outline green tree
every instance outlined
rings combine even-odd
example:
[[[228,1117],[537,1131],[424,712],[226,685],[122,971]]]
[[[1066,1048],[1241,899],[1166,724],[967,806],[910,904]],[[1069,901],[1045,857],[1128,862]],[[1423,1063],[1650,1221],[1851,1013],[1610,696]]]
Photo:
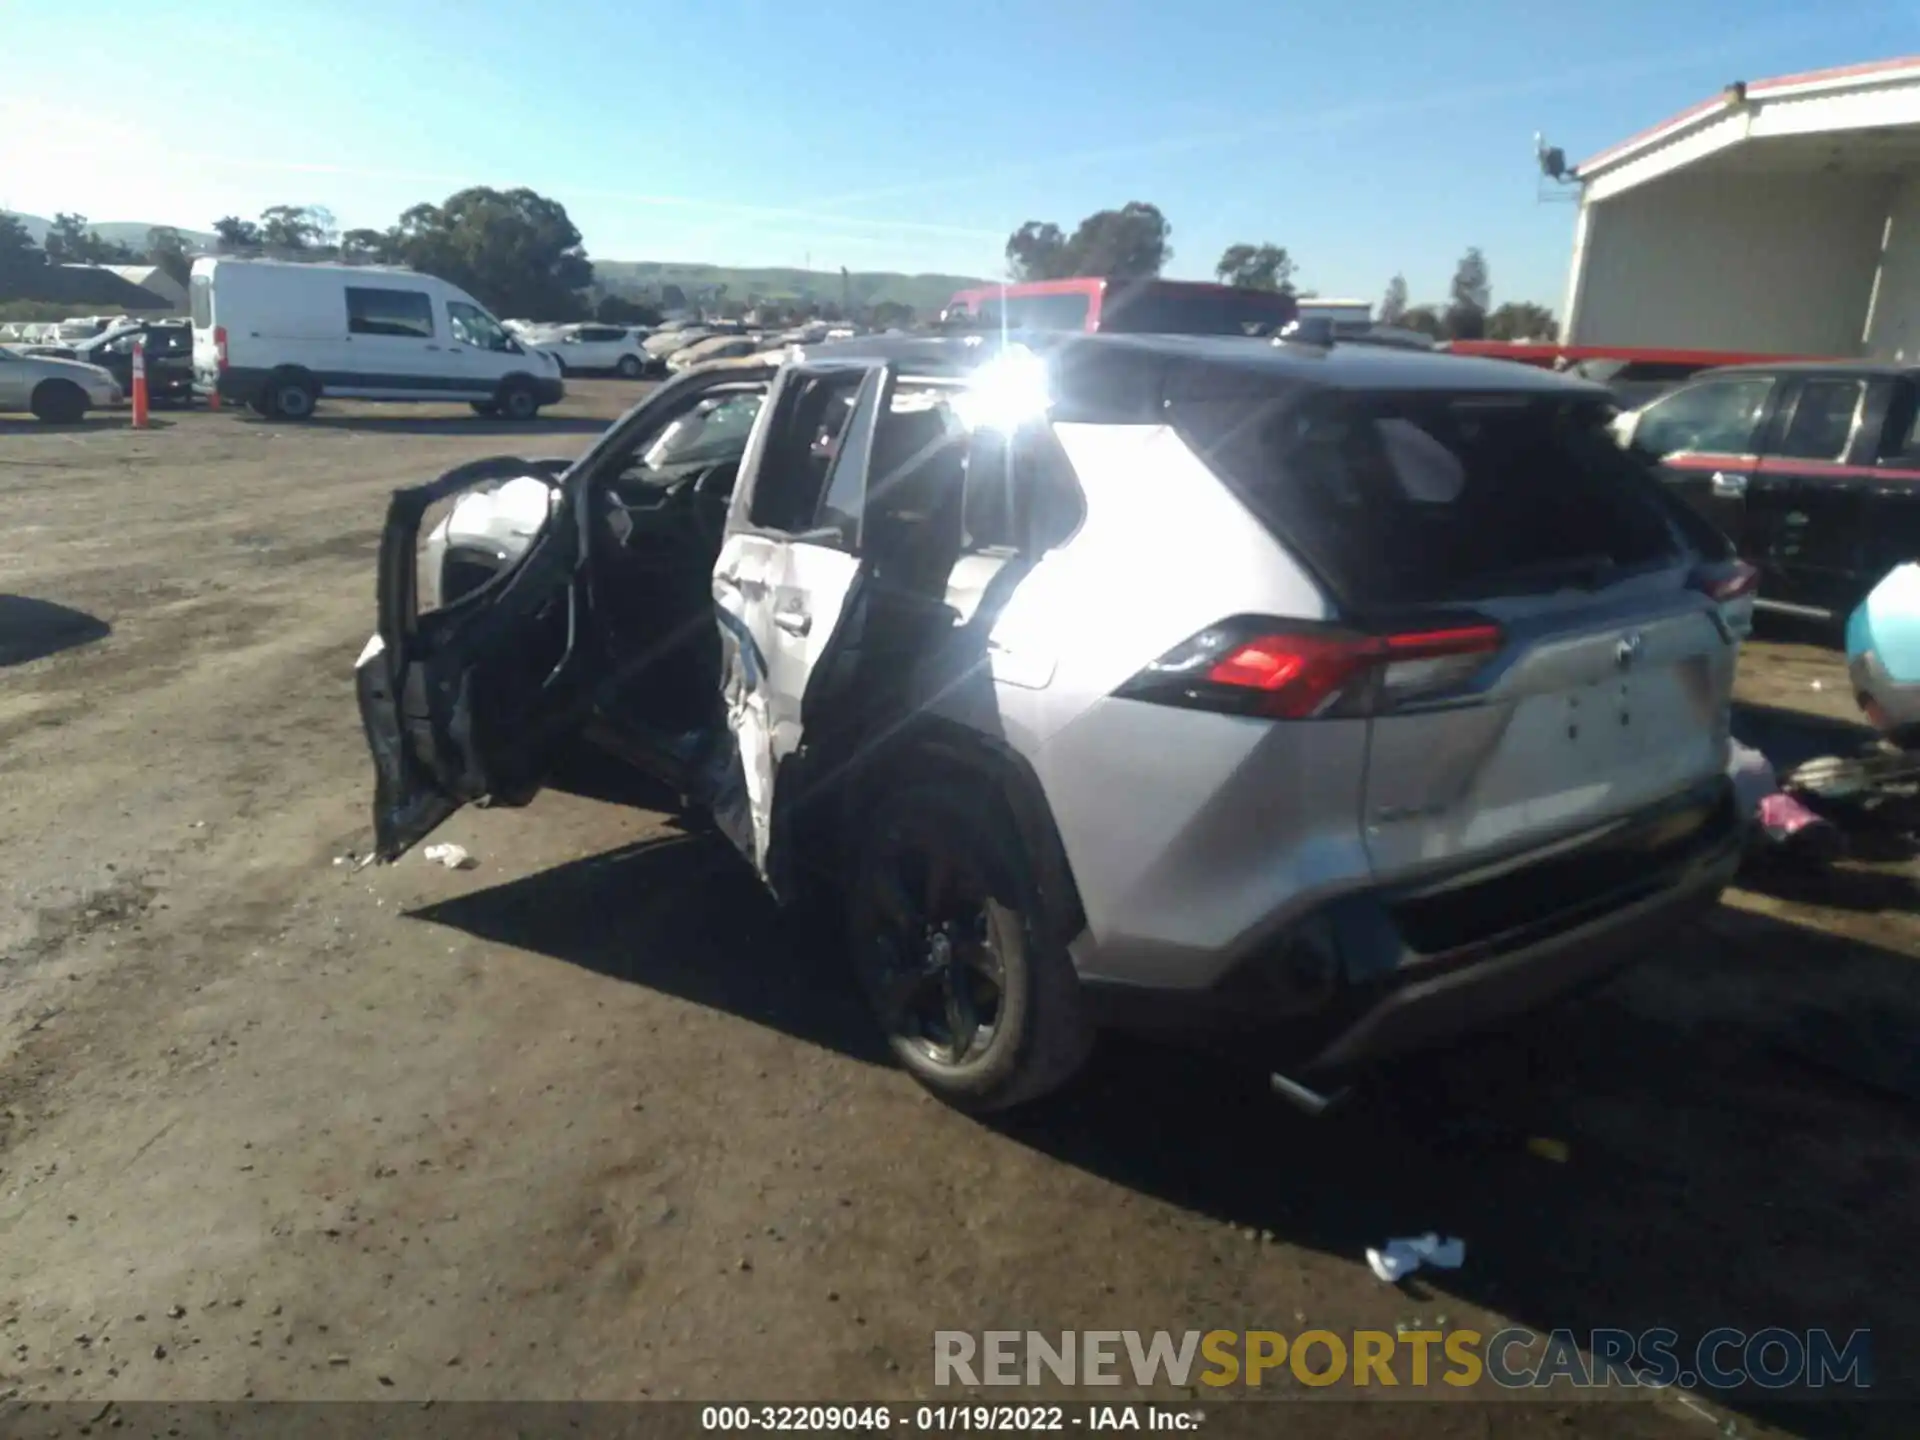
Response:
[[[1111,278],[1143,278],[1157,276],[1171,257],[1170,225],[1156,205],[1134,201],[1116,209],[1101,210],[1083,219],[1069,237],[1053,222],[1028,221],[1010,235],[1005,248],[1009,274],[1016,281],[1032,281],[1084,275]]]
[[[467,290],[499,313],[557,320],[579,319],[589,311],[584,293],[593,281],[593,269],[582,248],[581,237],[562,204],[524,188],[502,191],[487,187],[473,187],[456,193],[440,205],[418,204],[402,214],[392,235],[395,257],[413,268],[442,277]]]
[[[344,259],[380,262],[389,260],[395,251],[390,232],[361,227],[348,230],[340,235],[338,246],[340,256]]]
[[[17,216],[0,211],[0,302],[23,298],[30,292],[33,280],[46,266],[46,257],[40,247],[36,245],[25,225]]]
[[[1558,326],[1554,316],[1546,307],[1529,302],[1507,302],[1494,309],[1486,318],[1485,337],[1496,340],[1555,340],[1558,335]]]
[[[180,232],[173,227],[159,226],[148,229],[145,256],[146,260],[183,286],[189,282],[191,271],[191,260]]]
[[[229,214],[216,220],[213,227],[217,238],[217,247],[221,253],[230,254],[242,253],[260,248],[261,240],[259,228],[251,222]]]
[[[1399,326],[1408,308],[1408,290],[1404,276],[1396,273],[1389,281],[1378,311],[1379,323],[1384,326]]]
[[[1486,318],[1491,302],[1490,278],[1487,263],[1479,247],[1470,247],[1459,261],[1450,287],[1449,302],[1444,317],[1449,339],[1479,339],[1486,333]]]
[[[899,301],[885,300],[873,306],[871,314],[871,324],[880,329],[907,328],[913,325],[916,318],[914,308]]]
[[[56,212],[41,244],[49,264],[83,263],[91,234],[84,215],[66,212]]]
[[[307,206],[284,204],[269,207],[261,212],[258,227],[259,241],[265,248],[277,252],[296,254],[321,248],[326,244],[331,216],[328,212]]]
[[[657,307],[616,294],[609,293],[600,296],[594,307],[593,318],[603,324],[627,326],[658,325],[663,317]]]
[[[1217,280],[1238,288],[1286,293],[1293,293],[1292,279],[1297,268],[1286,249],[1272,244],[1255,245],[1240,243],[1229,246],[1222,254],[1214,270]]]
[[[1115,210],[1102,210],[1083,219],[1068,242],[1068,254],[1072,267],[1068,273],[1115,278],[1147,278],[1159,275],[1172,256],[1170,224],[1156,205],[1135,201]]]
[[[1398,327],[1426,335],[1436,340],[1446,338],[1445,322],[1436,307],[1429,305],[1421,305],[1408,308],[1399,316]]]
[[[1009,275],[1017,282],[1061,278],[1070,273],[1067,257],[1067,238],[1058,225],[1051,222],[1028,221],[1009,237],[1005,249]]]

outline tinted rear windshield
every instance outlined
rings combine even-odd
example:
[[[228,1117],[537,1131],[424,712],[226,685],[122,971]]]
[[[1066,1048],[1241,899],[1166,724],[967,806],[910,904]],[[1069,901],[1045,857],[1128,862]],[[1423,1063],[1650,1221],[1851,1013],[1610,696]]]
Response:
[[[1263,336],[1273,334],[1296,316],[1297,306],[1291,297],[1276,293],[1226,288],[1212,290],[1147,284],[1131,287],[1116,283],[1110,286],[1103,303],[1099,327],[1106,332],[1202,335],[1244,335]]]
[[[1620,573],[1677,561],[1690,546],[1677,507],[1644,464],[1617,447],[1604,426],[1611,409],[1586,397],[1400,394],[1378,396],[1322,392],[1294,401],[1204,400],[1179,403],[1174,420],[1188,442],[1349,609],[1378,609],[1603,584]]]

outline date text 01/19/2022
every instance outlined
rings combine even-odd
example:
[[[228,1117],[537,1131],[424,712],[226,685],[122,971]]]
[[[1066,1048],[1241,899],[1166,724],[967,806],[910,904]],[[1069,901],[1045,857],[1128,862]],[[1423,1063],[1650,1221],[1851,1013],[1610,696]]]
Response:
[[[1069,1410],[1059,1405],[1002,1405],[956,1404],[892,1406],[884,1403],[871,1405],[721,1405],[701,1407],[701,1430],[711,1432],[790,1431],[828,1433],[899,1431],[926,1434],[1001,1432],[1043,1432],[1127,1430],[1186,1431],[1200,1429],[1202,1414],[1197,1409],[1161,1406],[1101,1405]]]

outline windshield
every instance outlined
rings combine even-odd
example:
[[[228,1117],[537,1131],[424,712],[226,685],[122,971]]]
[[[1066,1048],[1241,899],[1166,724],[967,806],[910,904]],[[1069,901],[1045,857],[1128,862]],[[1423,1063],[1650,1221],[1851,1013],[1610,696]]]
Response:
[[[668,426],[640,458],[645,470],[662,480],[674,479],[688,466],[708,466],[740,459],[764,398],[760,393],[743,393],[709,400]]]

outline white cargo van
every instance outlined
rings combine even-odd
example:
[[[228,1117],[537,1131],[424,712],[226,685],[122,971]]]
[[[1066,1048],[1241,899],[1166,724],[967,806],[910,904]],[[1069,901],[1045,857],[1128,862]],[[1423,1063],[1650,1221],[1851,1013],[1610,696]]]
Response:
[[[289,419],[306,418],[322,396],[390,401],[465,400],[480,414],[526,420],[564,396],[559,364],[515,339],[473,298],[447,281],[402,268],[294,263],[226,257],[204,257],[194,261],[190,283],[195,391],[246,404],[259,413]]]

